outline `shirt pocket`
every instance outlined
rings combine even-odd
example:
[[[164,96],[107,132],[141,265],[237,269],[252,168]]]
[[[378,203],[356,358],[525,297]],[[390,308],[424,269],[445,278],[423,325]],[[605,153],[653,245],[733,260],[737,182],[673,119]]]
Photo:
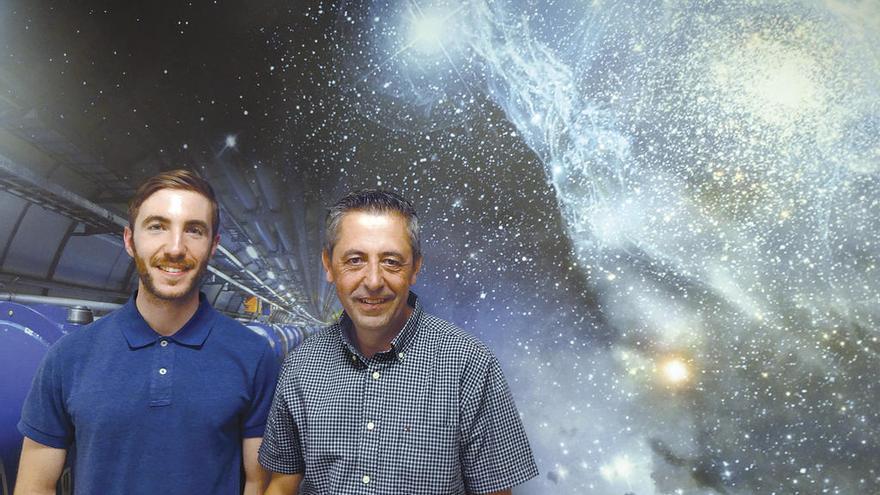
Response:
[[[400,464],[403,470],[398,479],[402,480],[402,493],[413,494],[423,494],[427,493],[440,495],[464,493],[461,471],[459,434],[457,425],[439,418],[427,418],[414,421],[404,420],[396,425],[401,455]]]

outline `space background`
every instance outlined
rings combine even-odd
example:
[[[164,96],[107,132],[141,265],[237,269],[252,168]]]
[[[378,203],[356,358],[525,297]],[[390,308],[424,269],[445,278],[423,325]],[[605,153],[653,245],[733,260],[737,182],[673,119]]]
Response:
[[[221,150],[254,167],[272,167],[287,190],[323,207],[355,187],[395,188],[415,202],[424,226],[425,267],[415,288],[429,310],[485,340],[503,365],[542,474],[514,491],[520,494],[880,494],[880,419],[878,394],[880,315],[880,4],[874,0],[759,1],[391,0],[357,2],[195,1],[187,2],[0,2],[1,69],[35,82],[59,110],[55,118],[91,119],[114,133],[92,133],[96,145],[150,128],[157,141],[144,144],[171,163],[210,171]]]

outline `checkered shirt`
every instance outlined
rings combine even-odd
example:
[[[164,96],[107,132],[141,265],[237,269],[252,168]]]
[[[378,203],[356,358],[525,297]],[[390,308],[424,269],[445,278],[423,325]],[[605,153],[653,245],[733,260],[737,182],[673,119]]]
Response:
[[[411,292],[408,303],[415,309],[389,350],[366,359],[350,341],[351,321],[344,313],[337,323],[310,337],[287,357],[284,363],[260,451],[260,463],[271,471],[290,474],[305,473],[300,494],[482,494],[513,487],[539,474],[522,425],[498,362],[483,343],[456,327],[423,311],[417,297]]]

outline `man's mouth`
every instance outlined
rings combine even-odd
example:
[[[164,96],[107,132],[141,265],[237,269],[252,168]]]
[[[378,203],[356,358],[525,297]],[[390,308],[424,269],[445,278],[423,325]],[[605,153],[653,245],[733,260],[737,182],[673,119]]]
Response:
[[[173,275],[177,275],[185,272],[191,269],[187,266],[173,265],[163,265],[155,265],[158,269],[166,273]]]
[[[357,298],[358,302],[370,306],[377,306],[382,304],[390,300],[389,298]]]

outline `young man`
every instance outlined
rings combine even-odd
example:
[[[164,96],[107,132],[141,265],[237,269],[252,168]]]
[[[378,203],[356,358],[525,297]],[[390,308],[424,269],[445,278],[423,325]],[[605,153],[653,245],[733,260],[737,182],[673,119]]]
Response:
[[[69,448],[75,445],[74,484],[76,494],[241,494],[243,465],[246,495],[262,493],[266,476],[256,460],[277,375],[277,364],[267,342],[235,321],[216,312],[198,291],[199,283],[218,244],[219,210],[211,185],[187,170],[176,170],[155,175],[140,186],[129,205],[129,226],[124,229],[124,245],[136,264],[139,279],[138,290],[122,308],[58,341],[49,351],[36,376],[23,409],[19,429],[25,436],[15,494],[53,494]]]
[[[309,338],[285,360],[260,453],[260,463],[274,473],[266,495],[288,495],[300,491],[305,494],[464,494],[510,493],[510,488],[537,475],[537,469],[524,431],[497,360],[482,343],[450,324],[423,311],[419,298],[410,291],[422,264],[417,217],[410,202],[393,193],[368,189],[348,195],[329,210],[323,261],[328,281],[333,282],[344,311],[340,321]]]

